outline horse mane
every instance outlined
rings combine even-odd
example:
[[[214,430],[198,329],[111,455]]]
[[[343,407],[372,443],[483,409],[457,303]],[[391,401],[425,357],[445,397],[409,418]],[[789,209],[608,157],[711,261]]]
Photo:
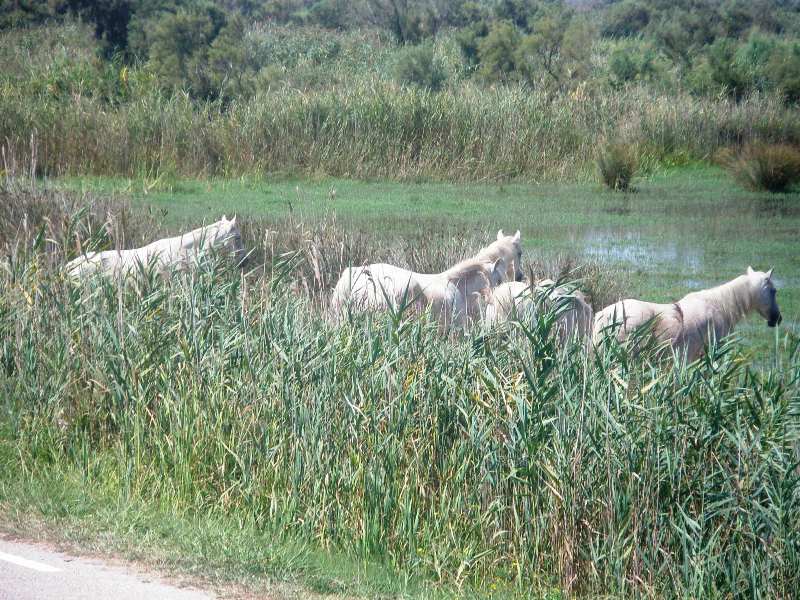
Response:
[[[486,262],[494,261],[501,258],[506,258],[513,255],[513,244],[511,236],[507,236],[501,239],[496,240],[487,246],[481,249],[473,258]]]
[[[672,305],[677,316],[676,319],[680,325],[680,326],[683,331],[685,318],[683,310],[678,301]]]
[[[468,258],[463,260],[440,274],[451,281],[460,280],[478,274],[482,275],[487,278],[487,282],[491,282],[491,272],[487,265],[487,260],[476,257]]]
[[[748,313],[752,304],[752,300],[749,290],[747,276],[743,275],[732,280],[714,287],[687,294],[679,302],[696,298],[700,298],[716,306],[725,315],[736,322]]]

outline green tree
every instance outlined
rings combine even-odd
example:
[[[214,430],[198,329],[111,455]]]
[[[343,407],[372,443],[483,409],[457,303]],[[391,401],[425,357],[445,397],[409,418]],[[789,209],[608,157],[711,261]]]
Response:
[[[150,39],[149,64],[159,78],[162,85],[167,87],[188,89],[193,95],[203,97],[208,96],[211,89],[210,72],[207,66],[209,50],[213,42],[226,23],[225,14],[211,4],[203,4],[189,10],[181,8],[173,14],[169,13],[165,15],[156,22]]]
[[[538,3],[533,0],[498,0],[495,6],[495,15],[497,20],[511,22],[519,29],[525,32],[529,32],[531,23],[537,15],[538,9]]]
[[[631,82],[651,79],[657,72],[655,64],[656,54],[650,47],[638,48],[628,44],[623,46],[615,48],[609,55],[609,73],[612,86],[619,88]]]
[[[518,76],[518,51],[522,36],[516,26],[511,21],[499,21],[493,23],[489,28],[488,34],[478,42],[479,73],[486,81],[505,81]]]
[[[207,53],[208,75],[208,88],[206,92],[206,96],[219,97],[227,100],[237,97],[248,97],[254,92],[254,82],[257,66],[247,48],[245,40],[245,21],[240,15],[236,14],[231,17],[212,42]]]
[[[41,23],[46,21],[52,18],[61,11],[61,3],[57,2],[43,2],[40,0],[6,0],[0,3],[0,30],[18,27],[24,27]]]
[[[345,0],[318,0],[312,4],[309,10],[310,19],[323,27],[331,29],[345,29],[350,21],[352,17],[349,7],[350,3]]]
[[[765,67],[765,73],[773,88],[789,102],[800,102],[800,42],[789,42],[784,44],[775,51],[769,59]]]
[[[440,24],[438,13],[435,6],[431,1],[419,0],[367,0],[371,22],[376,25],[391,32],[398,44],[416,43],[436,33]]]
[[[624,1],[610,6],[607,10],[604,16],[601,32],[604,37],[631,37],[641,34],[645,29],[649,23],[651,18],[650,11],[647,6],[639,2],[633,1]]]
[[[735,97],[740,97],[748,91],[750,84],[746,75],[742,70],[736,60],[737,41],[728,38],[719,38],[707,48],[707,59],[712,81],[718,86],[726,90]]]
[[[462,54],[469,67],[475,68],[479,65],[480,61],[479,49],[481,40],[488,36],[490,28],[487,20],[481,20],[462,29],[455,34],[455,39],[459,46]]]
[[[588,72],[592,41],[595,36],[594,30],[586,19],[571,14],[567,11],[559,10],[549,12],[535,21],[532,26],[532,33],[525,37],[518,50],[517,61],[525,71],[528,79],[534,82],[542,73],[555,89],[564,89],[570,82],[585,79]]]

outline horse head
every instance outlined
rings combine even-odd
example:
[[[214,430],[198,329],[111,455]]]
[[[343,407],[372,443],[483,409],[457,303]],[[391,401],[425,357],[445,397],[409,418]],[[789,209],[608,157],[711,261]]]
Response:
[[[774,327],[782,322],[782,316],[776,299],[777,291],[772,279],[773,269],[769,269],[767,272],[755,271],[749,265],[746,274],[750,282],[753,305],[760,315],[767,320],[768,327]]]
[[[497,233],[497,239],[494,245],[498,246],[499,249],[507,259],[506,264],[508,279],[516,281],[524,281],[524,273],[521,266],[522,260],[521,234],[518,229],[514,235],[505,236],[501,228]]]

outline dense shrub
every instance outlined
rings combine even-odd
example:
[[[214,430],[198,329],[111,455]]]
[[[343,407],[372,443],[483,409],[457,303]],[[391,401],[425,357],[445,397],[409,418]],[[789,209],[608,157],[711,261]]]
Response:
[[[479,20],[458,31],[455,35],[455,40],[459,47],[463,57],[469,67],[475,69],[480,63],[480,42],[489,35],[489,23],[485,20]]]
[[[209,86],[207,69],[208,49],[225,24],[224,14],[215,10],[182,10],[166,16],[158,21],[150,39],[149,55],[151,68],[157,73],[164,86],[171,88],[182,88],[191,90],[196,96],[205,96],[208,92]]]
[[[647,6],[642,3],[634,1],[624,1],[610,6],[604,17],[601,32],[603,36],[610,37],[631,37],[640,34],[650,22],[650,12]]]
[[[539,7],[537,3],[533,0],[498,0],[495,5],[494,10],[496,19],[500,21],[506,21],[511,23],[520,30],[527,32],[531,30],[532,24],[534,19],[537,15]]]
[[[664,69],[657,53],[650,45],[635,45],[628,42],[610,51],[608,65],[610,82],[615,89],[630,83],[651,81],[662,76]]]
[[[789,102],[795,102],[800,101],[800,43],[794,42],[780,45],[769,58],[765,66],[766,77],[772,84],[773,89]]]
[[[402,83],[416,86],[434,91],[441,89],[447,78],[444,66],[441,61],[437,58],[431,45],[423,45],[406,48],[395,66],[395,78]]]
[[[323,27],[334,29],[344,29],[347,25],[348,19],[351,15],[349,8],[349,3],[344,0],[318,0],[313,4],[309,10],[309,16],[311,21],[316,23]]]
[[[750,82],[740,65],[736,61],[736,44],[733,40],[726,38],[716,40],[708,49],[707,58],[709,70],[704,76],[735,97],[740,97],[750,88]]]
[[[601,149],[597,158],[597,165],[601,180],[608,188],[618,191],[628,191],[633,177],[638,167],[638,162],[633,148],[629,145],[618,142],[612,142],[607,144]]]
[[[541,15],[534,23],[532,32],[523,39],[518,49],[517,62],[528,81],[544,83],[551,90],[562,91],[571,87],[573,83],[586,80],[589,76],[590,58],[595,31],[588,20],[563,10],[540,11]]]
[[[738,99],[754,92],[765,93],[776,93],[789,103],[800,99],[800,43],[753,32],[744,43],[730,38],[719,38],[707,47],[695,66],[689,80],[694,90],[701,93],[724,91]]]
[[[721,160],[737,181],[747,188],[756,191],[784,192],[800,181],[800,151],[796,147],[785,144],[754,143],[745,146],[737,153],[729,152],[723,153]]]
[[[488,81],[507,80],[516,76],[519,65],[518,49],[522,37],[518,29],[509,21],[500,21],[492,24],[487,35],[478,42],[478,55],[480,62],[480,72],[483,78]]]

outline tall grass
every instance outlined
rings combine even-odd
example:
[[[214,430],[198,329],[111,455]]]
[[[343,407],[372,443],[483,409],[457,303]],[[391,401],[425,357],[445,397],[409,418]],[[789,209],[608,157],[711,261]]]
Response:
[[[680,92],[668,95],[640,87],[612,94],[570,95],[553,98],[542,92],[505,86],[489,90],[467,84],[439,92],[403,88],[376,78],[309,92],[285,87],[266,91],[249,100],[223,105],[196,102],[181,94],[167,95],[150,86],[123,101],[110,104],[103,96],[75,93],[54,95],[46,90],[32,95],[27,86],[7,85],[0,87],[0,138],[8,155],[29,155],[32,140],[37,152],[39,174],[97,174],[152,177],[162,174],[197,176],[283,173],[395,179],[440,178],[451,180],[563,180],[592,177],[596,148],[602,140],[623,135],[635,148],[644,167],[677,160],[703,160],[722,147],[759,139],[800,142],[800,116],[777,99],[756,97],[740,102],[696,98]]]
[[[436,42],[435,55],[452,75],[441,92],[404,88],[391,79],[400,53],[367,32],[337,34],[264,26],[247,33],[262,68],[253,83],[255,94],[225,103],[195,101],[184,93],[165,93],[156,73],[146,65],[124,65],[97,59],[90,29],[73,24],[5,32],[0,47],[0,139],[10,156],[24,156],[36,148],[38,174],[95,174],[156,177],[162,175],[196,176],[283,173],[395,179],[438,178],[453,180],[587,180],[593,177],[596,149],[605,139],[622,139],[631,145],[644,169],[656,164],[706,159],[720,148],[758,141],[800,143],[800,116],[778,96],[756,95],[738,102],[715,98],[698,98],[671,85],[667,89],[645,85],[615,90],[596,81],[573,92],[554,97],[545,90],[514,86],[484,87],[465,78],[456,43],[447,36]]]
[[[299,252],[270,260],[263,277],[250,277],[213,263],[192,274],[120,288],[102,280],[80,288],[65,281],[56,268],[27,269],[45,251],[28,242],[21,260],[2,263],[0,413],[24,472],[33,479],[54,469],[77,468],[88,483],[123,497],[172,506],[193,515],[226,513],[273,532],[291,532],[352,554],[380,559],[403,571],[455,586],[474,586],[487,592],[496,584],[539,590],[555,587],[579,594],[660,597],[792,597],[800,585],[800,483],[798,441],[800,434],[800,355],[797,342],[787,341],[766,367],[755,369],[734,342],[715,349],[709,359],[692,366],[653,364],[610,347],[590,356],[581,346],[558,349],[546,314],[529,329],[443,338],[426,320],[364,317],[335,327],[322,317],[309,294],[291,290],[295,272],[313,268]]]
[[[770,144],[758,143],[744,146],[738,153],[722,150],[720,156],[721,162],[736,179],[746,188],[755,191],[785,192],[800,180],[800,151],[795,147],[784,144]]]

